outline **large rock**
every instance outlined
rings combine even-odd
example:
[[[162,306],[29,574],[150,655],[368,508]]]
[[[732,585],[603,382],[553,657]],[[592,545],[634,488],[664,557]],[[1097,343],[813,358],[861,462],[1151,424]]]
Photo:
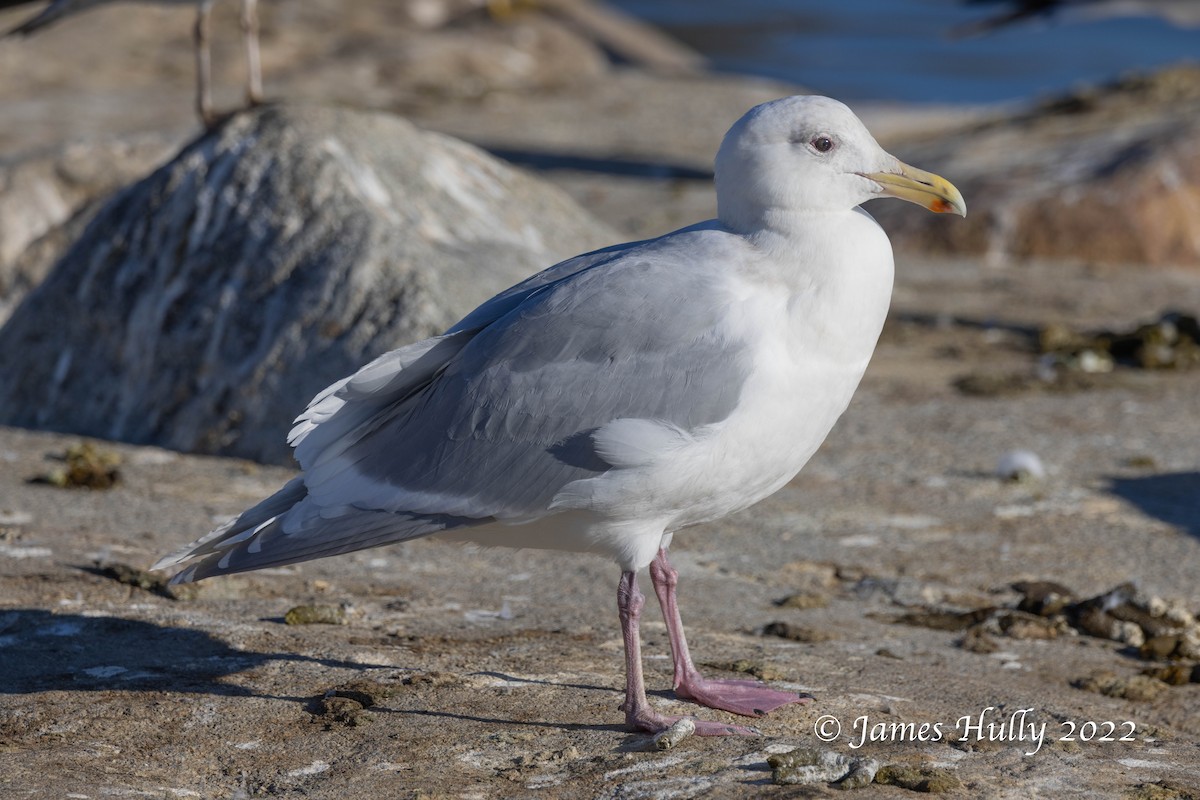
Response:
[[[929,216],[913,216],[889,203],[871,204],[870,209],[889,230],[900,248],[959,253],[983,253],[998,261],[1029,258],[1076,259],[1094,262],[1200,266],[1200,67],[1178,67],[1151,76],[1135,77],[1045,104],[1029,112],[917,142],[894,146],[893,151],[905,160],[945,175],[963,191],[970,212],[965,221],[950,225]]]
[[[72,231],[81,231],[88,218],[99,208],[104,197],[166,161],[178,147],[178,141],[164,135],[144,135],[136,137],[79,141],[18,157],[0,160],[0,325],[26,292],[42,279],[63,249],[62,237]]]
[[[271,108],[238,116],[192,144],[148,178],[116,194],[41,285],[27,296],[0,334],[0,422],[275,462],[289,460],[284,438],[293,418],[315,393],[383,351],[437,333],[489,296],[558,259],[615,242],[617,237],[562,193],[459,141],[420,130],[393,116],[318,108]]]

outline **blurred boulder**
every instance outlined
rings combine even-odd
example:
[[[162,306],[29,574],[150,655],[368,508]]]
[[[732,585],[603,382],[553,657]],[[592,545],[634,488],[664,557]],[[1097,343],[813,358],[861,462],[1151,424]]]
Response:
[[[0,160],[0,325],[5,320],[26,292],[41,280],[65,247],[62,236],[73,230],[77,234],[108,194],[145,174],[168,159],[179,143],[164,135],[143,135],[126,139],[75,142],[53,150]],[[72,226],[63,224],[77,216]]]
[[[1099,263],[1200,266],[1200,67],[1183,66],[1150,75],[1127,78],[1109,86],[1083,91],[1042,105],[1028,112],[928,139],[895,144],[892,149],[901,159],[944,175],[961,189],[970,211],[965,221],[950,226],[935,218],[909,214],[892,204],[872,203],[868,208],[891,233],[897,248],[948,253],[985,254],[994,261],[1034,258],[1082,260]]]
[[[613,243],[618,238],[561,192],[455,139],[422,131],[396,116],[312,107],[276,107],[240,114],[191,144],[157,172],[113,196],[41,284],[18,307],[0,334],[0,423],[62,431],[196,452],[230,454],[267,462],[291,462],[284,440],[292,420],[315,393],[385,350],[440,332],[487,297],[561,258]]]

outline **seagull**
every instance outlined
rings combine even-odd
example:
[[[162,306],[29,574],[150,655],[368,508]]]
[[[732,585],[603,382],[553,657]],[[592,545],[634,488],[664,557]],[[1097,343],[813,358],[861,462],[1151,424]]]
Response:
[[[645,601],[636,574],[647,566],[669,632],[676,696],[751,718],[808,698],[751,681],[713,680],[700,676],[689,654],[677,600],[678,575],[667,556],[675,532],[742,510],[782,488],[813,455],[851,399],[877,342],[889,304],[894,274],[891,245],[883,229],[858,205],[881,195],[909,200],[936,212],[966,213],[963,197],[951,183],[886,154],[849,108],[824,96],[792,96],[754,107],[724,137],[714,164],[719,217],[650,240],[622,244],[565,260],[496,295],[441,335],[386,353],[318,394],[296,420],[288,438],[303,472],[272,496],[153,567],[179,569],[173,583],[277,566],[428,536],[480,545],[600,553],[620,566],[617,606],[625,647],[627,725],[659,733],[681,719],[654,711],[646,698],[638,628]],[[749,727],[697,719],[696,732],[703,735],[755,734]]]
[[[215,0],[142,0],[166,5],[194,5],[198,9],[194,32],[197,78],[196,110],[203,124],[210,128],[219,118],[213,112],[211,96],[211,63],[209,43],[210,15]],[[241,24],[247,61],[247,75],[246,100],[248,105],[259,105],[263,101],[258,32],[257,0],[241,0]],[[3,35],[4,37],[20,35],[26,36],[63,18],[84,10],[120,0],[54,0],[42,12]],[[0,9],[30,4],[36,0],[0,0]]]

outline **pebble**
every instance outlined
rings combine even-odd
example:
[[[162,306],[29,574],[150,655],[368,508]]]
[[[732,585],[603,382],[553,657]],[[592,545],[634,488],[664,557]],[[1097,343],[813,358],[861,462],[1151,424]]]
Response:
[[[1004,453],[998,460],[995,470],[996,474],[1003,479],[1016,482],[1042,481],[1046,476],[1046,471],[1040,458],[1033,451],[1018,449]]]
[[[840,789],[852,789],[861,788],[872,783],[880,766],[877,760],[866,758],[857,758],[834,752],[807,748],[799,748],[789,752],[771,755],[767,760],[772,769],[772,781],[778,785],[830,783]]]
[[[653,739],[655,745],[658,750],[669,750],[676,746],[685,739],[695,734],[696,728],[694,721],[687,717],[682,717],[665,730],[655,735]]]
[[[0,527],[17,527],[30,524],[33,520],[33,515],[27,512],[0,508]]]
[[[805,643],[816,643],[835,639],[836,635],[827,631],[780,621],[775,621],[766,625],[762,632],[764,636],[772,636]]]
[[[346,613],[344,607],[331,605],[302,605],[291,608],[285,615],[284,619],[287,625],[324,624],[340,625],[346,624]]]
[[[882,767],[875,775],[875,782],[886,785],[891,785],[912,791],[931,793],[949,793],[961,787],[961,781],[947,770],[930,767],[915,767],[895,764]]]
[[[1137,702],[1152,702],[1164,691],[1169,688],[1168,684],[1157,678],[1146,675],[1136,675],[1125,678],[1108,671],[1099,671],[1090,676],[1073,681],[1072,685],[1077,688],[1111,697],[1121,698]]]

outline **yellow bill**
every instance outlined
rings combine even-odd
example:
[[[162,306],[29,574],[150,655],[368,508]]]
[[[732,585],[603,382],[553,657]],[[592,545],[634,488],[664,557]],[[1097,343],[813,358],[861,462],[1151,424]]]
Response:
[[[913,202],[931,211],[939,213],[955,213],[965,218],[966,212],[965,201],[957,188],[947,180],[936,174],[922,170],[897,161],[896,171],[886,171],[860,174],[882,186],[882,196],[889,196]]]

